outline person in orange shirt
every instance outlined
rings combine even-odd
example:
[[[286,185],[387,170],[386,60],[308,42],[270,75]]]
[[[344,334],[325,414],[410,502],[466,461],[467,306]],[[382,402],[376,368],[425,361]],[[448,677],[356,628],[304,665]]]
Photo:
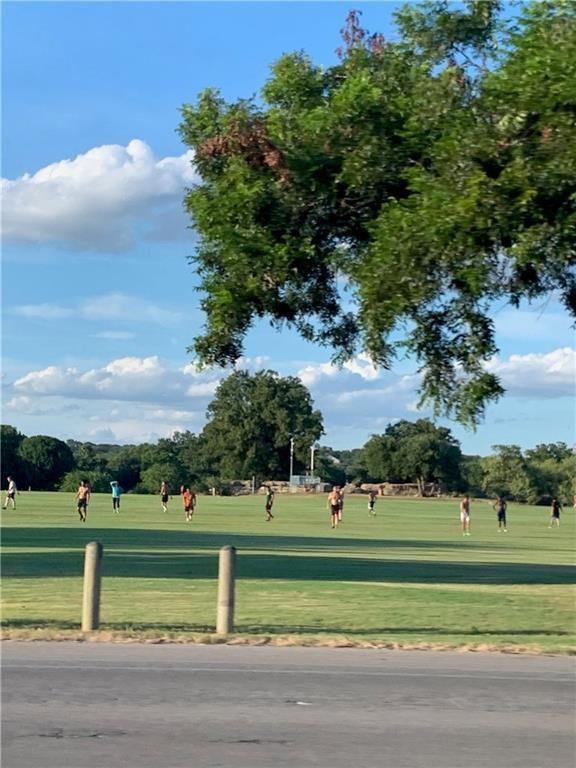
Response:
[[[185,486],[182,495],[185,514],[185,518],[187,522],[191,522],[195,508],[196,504],[196,493],[187,486]]]

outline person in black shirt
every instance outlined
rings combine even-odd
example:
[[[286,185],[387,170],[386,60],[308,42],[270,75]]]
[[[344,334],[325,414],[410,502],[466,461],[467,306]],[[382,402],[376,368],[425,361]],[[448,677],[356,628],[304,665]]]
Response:
[[[498,532],[507,532],[507,524],[506,519],[507,503],[503,496],[499,496],[495,504],[493,505],[496,512],[497,512],[498,528]]]
[[[555,495],[552,499],[551,507],[551,511],[550,528],[560,526],[560,517],[561,505],[557,497]]]
[[[375,510],[375,506],[377,495],[376,491],[373,490],[369,492],[368,508],[368,512],[370,516],[376,516]]]

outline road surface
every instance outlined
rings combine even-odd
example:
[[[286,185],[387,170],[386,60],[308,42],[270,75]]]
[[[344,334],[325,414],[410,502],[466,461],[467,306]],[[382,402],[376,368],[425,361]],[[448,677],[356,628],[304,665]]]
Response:
[[[339,649],[79,643],[2,643],[2,768],[13,768],[255,768],[493,768],[575,768],[574,734],[574,662],[571,658]]]

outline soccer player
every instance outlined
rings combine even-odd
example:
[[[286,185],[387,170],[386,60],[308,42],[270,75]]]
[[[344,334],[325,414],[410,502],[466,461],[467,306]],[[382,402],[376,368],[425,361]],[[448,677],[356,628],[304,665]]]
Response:
[[[185,518],[187,522],[191,522],[192,520],[196,502],[196,496],[193,490],[191,490],[188,486],[184,486],[182,493],[183,504],[185,513]]]
[[[272,509],[274,502],[275,494],[271,486],[266,486],[267,492],[265,498],[265,503],[266,521],[270,521],[274,517],[272,513]]]
[[[112,497],[113,509],[114,513],[119,514],[120,510],[120,498],[123,490],[117,481],[111,481]]]
[[[90,487],[87,481],[81,481],[76,495],[77,503],[77,510],[81,521],[86,523],[88,505],[90,498]]]
[[[377,496],[377,493],[373,490],[369,492],[368,509],[369,515],[374,516],[375,516],[375,504]]]
[[[170,491],[169,486],[167,482],[163,480],[161,483],[161,487],[160,491],[161,499],[162,511],[167,513],[167,506],[169,499],[170,495]]]
[[[507,503],[503,496],[499,496],[493,507],[497,513],[498,527],[498,532],[507,532],[507,524],[506,519]]]
[[[462,533],[463,536],[470,536],[470,496],[466,495],[460,503],[460,517]]]
[[[7,477],[8,485],[4,507],[2,508],[6,509],[9,501],[12,503],[13,510],[15,510],[15,497],[17,493],[17,487],[15,482],[10,475]]]
[[[551,515],[549,528],[556,527],[560,527],[560,519],[561,505],[557,497],[553,496],[551,504]]]
[[[341,501],[340,486],[334,486],[328,497],[328,506],[331,516],[331,527],[336,528],[340,522],[339,517]]]

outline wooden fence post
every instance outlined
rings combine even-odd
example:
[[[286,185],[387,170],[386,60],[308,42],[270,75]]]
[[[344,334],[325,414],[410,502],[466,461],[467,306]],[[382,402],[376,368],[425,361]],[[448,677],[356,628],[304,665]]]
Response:
[[[225,546],[220,549],[219,560],[218,598],[217,609],[217,622],[216,631],[218,635],[226,635],[234,632],[235,583],[235,574],[236,548],[232,546]]]
[[[98,629],[99,625],[100,596],[101,576],[101,566],[103,547],[99,542],[93,541],[86,545],[85,557],[84,578],[82,620],[82,632],[88,632]]]

